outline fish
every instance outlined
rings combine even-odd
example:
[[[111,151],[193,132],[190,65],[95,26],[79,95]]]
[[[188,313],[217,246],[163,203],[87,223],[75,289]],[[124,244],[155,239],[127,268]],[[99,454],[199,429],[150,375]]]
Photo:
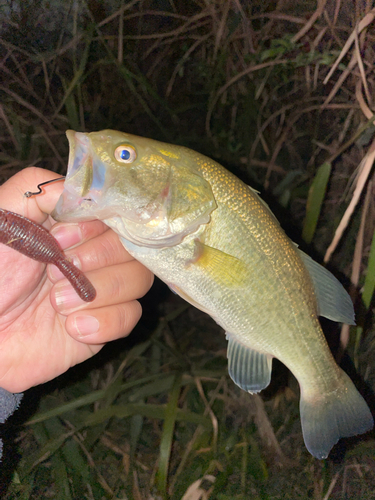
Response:
[[[238,386],[249,393],[258,393],[270,384],[273,357],[279,359],[295,375],[300,387],[300,413],[303,437],[308,451],[318,459],[326,458],[338,439],[368,432],[373,426],[373,418],[366,403],[348,376],[336,363],[329,349],[317,316],[348,324],[355,324],[353,303],[341,283],[327,270],[304,253],[288,238],[274,215],[255,190],[244,183],[214,160],[187,148],[112,130],[85,133],[68,130],[67,135],[70,146],[67,174],[63,192],[52,214],[57,221],[84,221],[100,219],[117,233],[127,251],[148,268],[186,301],[208,314],[224,329],[228,344],[227,354],[229,375]]]

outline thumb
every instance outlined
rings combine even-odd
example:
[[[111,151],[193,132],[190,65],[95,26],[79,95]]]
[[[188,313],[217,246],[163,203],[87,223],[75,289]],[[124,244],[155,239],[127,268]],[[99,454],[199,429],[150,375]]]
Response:
[[[59,197],[63,190],[63,182],[57,182],[47,186],[43,189],[41,194],[28,198],[23,194],[28,191],[38,191],[37,185],[42,183],[60,177],[55,172],[35,167],[27,167],[13,176],[0,187],[0,207],[15,212],[33,220],[39,223],[43,223],[55,206]]]

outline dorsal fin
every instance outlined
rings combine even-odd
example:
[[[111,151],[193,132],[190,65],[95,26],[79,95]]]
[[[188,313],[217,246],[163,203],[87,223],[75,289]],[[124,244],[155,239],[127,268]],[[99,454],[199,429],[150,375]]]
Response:
[[[342,285],[334,276],[331,272],[316,262],[305,253],[298,249],[299,254],[303,261],[311,277],[315,290],[318,306],[318,314],[334,321],[345,323],[351,325],[355,325],[355,317],[353,304],[351,298]]]

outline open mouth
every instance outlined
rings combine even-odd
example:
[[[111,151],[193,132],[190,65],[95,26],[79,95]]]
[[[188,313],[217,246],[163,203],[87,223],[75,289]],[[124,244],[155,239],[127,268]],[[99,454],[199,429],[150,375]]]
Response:
[[[96,161],[95,167],[89,138],[86,134],[67,130],[67,136],[70,148],[68,167],[66,178],[64,185],[64,190],[58,201],[57,205],[51,215],[57,221],[90,220],[96,218],[94,212],[97,207],[95,196],[103,186],[104,182],[103,165],[99,165],[99,161]]]

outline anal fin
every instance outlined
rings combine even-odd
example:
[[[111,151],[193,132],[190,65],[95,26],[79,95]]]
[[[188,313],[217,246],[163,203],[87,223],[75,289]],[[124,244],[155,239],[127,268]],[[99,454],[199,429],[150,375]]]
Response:
[[[228,341],[228,348],[227,352],[228,362],[228,372],[233,381],[242,389],[251,393],[256,393],[266,388],[269,384],[271,379],[272,363],[272,356],[264,354],[245,346],[234,338],[231,334],[226,333]]]

